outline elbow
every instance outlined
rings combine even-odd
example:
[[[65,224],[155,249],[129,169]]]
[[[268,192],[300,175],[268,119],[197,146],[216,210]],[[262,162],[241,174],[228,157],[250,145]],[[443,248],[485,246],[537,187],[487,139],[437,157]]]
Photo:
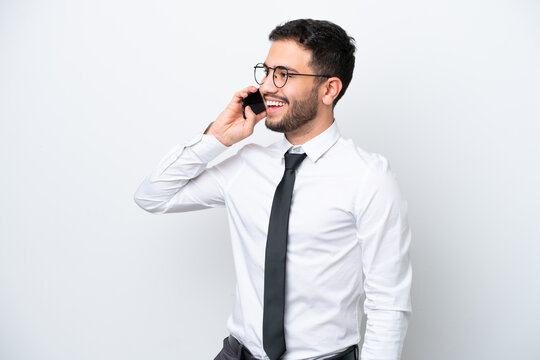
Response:
[[[139,206],[139,207],[147,212],[155,214],[161,214],[166,212],[166,207],[164,202],[150,199],[141,192],[139,188],[135,193],[133,197],[135,204]]]
[[[148,201],[145,200],[138,191],[134,194],[133,199],[136,205],[140,207],[142,209],[148,212],[153,212],[150,210],[152,210],[148,205]]]
[[[133,199],[136,205],[137,205],[142,209],[146,211],[148,211],[148,209],[144,200],[140,197],[138,193],[136,192],[133,197]]]

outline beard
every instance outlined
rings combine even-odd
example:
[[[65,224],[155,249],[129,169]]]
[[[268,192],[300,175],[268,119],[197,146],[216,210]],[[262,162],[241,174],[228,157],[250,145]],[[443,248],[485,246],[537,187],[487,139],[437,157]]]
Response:
[[[292,104],[285,98],[281,100],[286,102],[289,108],[280,121],[276,123],[270,123],[268,119],[266,119],[265,124],[267,128],[273,131],[284,133],[290,132],[298,129],[308,123],[316,117],[318,113],[318,88],[314,87],[309,95],[304,99],[294,101]]]

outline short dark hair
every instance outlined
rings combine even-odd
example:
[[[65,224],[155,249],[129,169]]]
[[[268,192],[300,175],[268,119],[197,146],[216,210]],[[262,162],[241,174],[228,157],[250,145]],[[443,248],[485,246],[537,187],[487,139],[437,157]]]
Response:
[[[344,94],[352,78],[355,62],[355,40],[351,37],[339,26],[331,22],[323,20],[303,19],[299,19],[290,21],[276,27],[269,35],[269,40],[273,41],[280,40],[294,40],[305,48],[312,51],[311,67],[320,74],[326,74],[338,77],[344,86],[334,102],[334,107],[337,102]]]

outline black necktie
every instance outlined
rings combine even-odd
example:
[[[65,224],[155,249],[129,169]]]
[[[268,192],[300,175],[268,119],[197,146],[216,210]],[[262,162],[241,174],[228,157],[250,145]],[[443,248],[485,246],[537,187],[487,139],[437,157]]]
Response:
[[[263,347],[270,360],[277,360],[286,351],[284,331],[285,280],[285,269],[288,231],[289,215],[291,200],[295,179],[295,171],[306,156],[306,154],[297,154],[285,153],[285,170],[281,181],[276,189],[272,205],[267,239],[265,259],[264,294],[263,327]]]

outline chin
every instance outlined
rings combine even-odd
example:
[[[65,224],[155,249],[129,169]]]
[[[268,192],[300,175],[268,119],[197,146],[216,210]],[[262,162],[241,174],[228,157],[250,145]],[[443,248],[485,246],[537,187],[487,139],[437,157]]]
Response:
[[[278,132],[284,133],[285,131],[282,125],[283,125],[280,121],[280,119],[277,119],[271,120],[267,117],[265,121],[265,124],[267,128],[273,131]]]

